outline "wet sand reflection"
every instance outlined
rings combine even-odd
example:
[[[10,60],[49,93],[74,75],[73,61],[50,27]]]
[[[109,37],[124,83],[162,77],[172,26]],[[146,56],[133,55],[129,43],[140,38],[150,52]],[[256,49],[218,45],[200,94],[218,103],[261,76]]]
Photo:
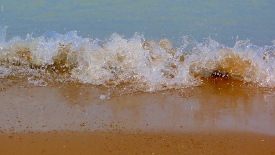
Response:
[[[44,87],[26,87],[27,83],[23,80],[0,91],[1,104],[0,105],[0,130],[5,133],[14,132],[44,131],[61,130],[86,131],[110,131],[133,132],[139,131],[150,132],[160,132],[164,131],[180,133],[189,132],[205,132],[218,130],[249,131],[275,135],[275,115],[274,90],[268,89],[258,88],[252,85],[236,81],[215,79],[204,80],[204,84],[200,86],[178,90],[164,91],[156,93],[130,93],[119,96],[112,94],[119,94],[119,90],[115,90],[109,91],[105,88],[97,87],[75,83],[69,83],[65,85],[57,84]],[[99,98],[103,94],[112,97],[108,100],[103,100]],[[5,80],[2,80],[2,85],[5,85]],[[189,97],[186,97],[187,93]]]

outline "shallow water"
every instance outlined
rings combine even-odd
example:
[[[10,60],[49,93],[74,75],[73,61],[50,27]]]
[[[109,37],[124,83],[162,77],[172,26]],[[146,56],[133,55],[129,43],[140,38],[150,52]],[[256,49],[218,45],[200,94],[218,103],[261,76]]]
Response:
[[[104,87],[95,87],[91,85],[84,85],[80,83],[52,84],[46,87],[35,87],[28,84],[27,80],[7,79],[3,79],[0,94],[1,101],[0,108],[0,133],[33,132],[63,131],[114,132],[130,133],[143,132],[191,133],[224,131],[247,132],[252,132],[275,136],[275,102],[274,104],[275,94],[274,90],[268,89],[258,88],[252,85],[232,80],[217,79],[205,80],[204,84],[198,87],[187,88],[180,91],[163,91],[156,93],[145,93],[141,92],[135,93],[129,92],[125,92],[124,88],[108,90]],[[107,98],[102,98],[103,94]]]

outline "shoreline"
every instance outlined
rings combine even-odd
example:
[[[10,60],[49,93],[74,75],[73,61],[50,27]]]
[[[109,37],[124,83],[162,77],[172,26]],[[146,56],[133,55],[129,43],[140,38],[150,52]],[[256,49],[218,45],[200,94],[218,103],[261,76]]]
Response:
[[[128,92],[120,88],[110,89],[77,83],[56,83],[43,87],[32,86],[24,79],[1,79],[0,104],[0,153],[5,154],[19,154],[23,152],[29,154],[47,154],[66,153],[77,154],[81,150],[88,155],[90,150],[98,154],[110,153],[115,154],[127,153],[150,154],[175,154],[179,153],[194,154],[268,154],[274,154],[275,134],[275,89],[260,88],[248,83],[220,78],[204,79],[202,86],[186,88],[179,90],[168,90],[155,93]],[[159,137],[166,137],[169,141],[164,141]],[[179,147],[183,142],[187,146],[183,148]],[[111,141],[103,137],[111,137]]]

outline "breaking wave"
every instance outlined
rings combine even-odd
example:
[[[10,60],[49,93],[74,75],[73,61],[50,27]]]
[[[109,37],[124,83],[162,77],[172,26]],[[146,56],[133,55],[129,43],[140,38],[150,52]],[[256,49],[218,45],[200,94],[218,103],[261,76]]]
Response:
[[[127,39],[120,35],[115,33],[111,35],[109,39],[103,40],[79,37],[76,31],[69,32],[63,35],[55,32],[47,32],[43,35],[35,38],[28,34],[25,39],[18,37],[14,37],[10,40],[6,40],[6,27],[0,25],[0,78],[11,76],[27,77],[30,83],[43,86],[50,82],[60,82],[77,81],[85,84],[102,85],[106,87],[114,87],[125,84],[130,86],[133,89],[148,92],[170,89],[177,89],[185,87],[196,86],[202,83],[201,78],[221,77],[233,79],[256,84],[261,87],[275,88],[275,45],[261,47],[254,45],[247,40],[237,40],[234,47],[227,47],[210,38],[206,39],[200,43],[190,36],[183,36],[182,46],[174,47],[168,39],[163,39],[159,41],[147,40],[144,36],[137,33],[132,37]]]

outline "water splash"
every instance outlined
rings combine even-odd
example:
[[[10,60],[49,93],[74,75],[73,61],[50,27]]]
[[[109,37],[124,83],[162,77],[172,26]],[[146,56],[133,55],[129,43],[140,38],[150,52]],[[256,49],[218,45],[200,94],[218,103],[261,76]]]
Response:
[[[0,63],[1,77],[13,75],[28,76],[30,83],[44,86],[49,82],[59,81],[57,82],[75,81],[108,87],[116,87],[122,85],[128,85],[131,89],[149,92],[170,89],[178,89],[191,86],[196,86],[201,84],[201,78],[210,78],[216,76],[255,83],[263,87],[275,87],[275,66],[274,62],[275,54],[275,45],[261,47],[254,45],[248,40],[238,40],[233,48],[227,47],[210,38],[206,39],[200,43],[190,36],[184,36],[182,45],[179,47],[174,47],[170,41],[164,38],[158,42],[152,40],[148,42],[145,37],[137,33],[132,38],[126,39],[120,35],[115,33],[107,40],[103,40],[87,38],[83,38],[77,35],[76,31],[72,31],[63,35],[55,32],[47,32],[41,36],[34,39],[30,34],[24,39],[16,37],[6,41],[5,36],[6,27],[1,26],[0,29]]]
[[[0,24],[0,43],[5,42],[6,38],[6,29],[7,27]]]

